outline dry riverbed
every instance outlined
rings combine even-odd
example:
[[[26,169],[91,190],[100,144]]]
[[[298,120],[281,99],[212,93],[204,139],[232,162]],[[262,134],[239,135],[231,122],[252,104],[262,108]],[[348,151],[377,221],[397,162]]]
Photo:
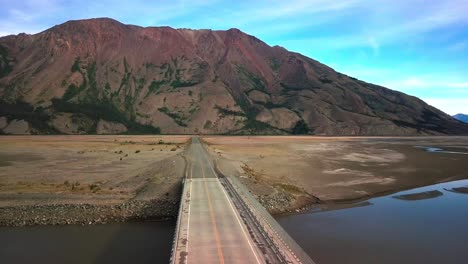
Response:
[[[304,209],[313,205],[328,203],[338,203],[369,198],[410,188],[448,181],[468,178],[468,137],[450,137],[374,138],[318,137],[273,137],[266,136],[262,137],[203,137],[213,156],[217,158],[218,167],[224,172],[238,177],[270,212],[279,213]],[[447,152],[428,152],[428,147],[446,150]]]
[[[185,163],[182,154],[189,137],[183,136],[1,136],[0,141],[0,225],[71,224],[89,224],[152,218],[176,217]]]
[[[17,226],[43,224],[90,224],[145,219],[158,219],[176,217],[185,165],[183,154],[190,136],[1,136],[0,141],[0,225]],[[203,137],[221,172],[239,178],[265,207],[272,213],[285,213],[323,204],[348,202],[391,193],[400,190],[442,182],[468,178],[467,168],[468,160],[468,137],[377,138],[313,137],[228,137]],[[424,193],[414,197],[401,197],[405,199],[421,199],[428,195],[437,195]],[[466,189],[452,189],[453,192],[466,192]]]

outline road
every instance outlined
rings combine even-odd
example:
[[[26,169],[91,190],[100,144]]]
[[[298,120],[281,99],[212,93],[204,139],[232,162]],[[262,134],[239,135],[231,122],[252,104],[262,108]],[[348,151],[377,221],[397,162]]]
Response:
[[[187,162],[186,177],[182,197],[173,251],[172,263],[302,263],[296,259],[291,260],[286,258],[284,253],[289,249],[280,250],[267,231],[263,229],[247,205],[226,178],[217,178],[221,175],[216,173],[213,164],[198,138],[193,138],[192,143],[187,152]]]
[[[177,263],[263,263],[261,258],[261,253],[251,240],[248,233],[239,215],[213,170],[212,164],[208,160],[206,152],[201,145],[198,139],[194,138],[188,151],[189,155],[187,174],[188,173],[185,185],[190,200],[186,203],[188,212],[183,215],[187,215],[180,224],[180,228],[183,228],[187,239],[184,247],[186,254],[181,254],[185,257]]]

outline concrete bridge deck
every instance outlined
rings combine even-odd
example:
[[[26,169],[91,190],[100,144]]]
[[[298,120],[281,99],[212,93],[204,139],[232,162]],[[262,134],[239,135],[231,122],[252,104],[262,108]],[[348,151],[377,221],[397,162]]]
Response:
[[[197,138],[193,138],[191,146],[188,150],[187,167],[172,255],[171,263],[314,263],[297,244],[284,242],[293,240],[283,231],[273,229],[280,229],[279,225],[270,225],[271,219],[266,221],[245,196],[245,192],[240,192],[229,179],[216,170],[206,151]]]

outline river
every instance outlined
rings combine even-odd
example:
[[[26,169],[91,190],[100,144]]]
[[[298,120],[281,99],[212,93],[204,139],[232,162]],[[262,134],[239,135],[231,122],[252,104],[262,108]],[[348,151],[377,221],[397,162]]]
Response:
[[[319,264],[351,263],[426,263],[468,263],[468,184],[468,180],[463,180],[413,189],[351,205],[341,205],[325,207],[302,214],[279,216],[277,220],[305,251]]]
[[[46,263],[50,264],[61,263],[116,263],[168,263],[170,257],[175,225],[174,221],[166,222],[147,222],[123,223],[89,226],[40,226],[30,227],[0,228],[0,263],[6,264],[35,263]]]
[[[467,263],[468,253],[468,180],[463,180],[429,186],[401,192],[350,205],[327,206],[301,214],[277,216],[277,220],[318,264],[354,263]],[[175,222],[161,222],[122,223],[91,226],[48,226],[0,228],[0,263],[168,263],[174,234]]]

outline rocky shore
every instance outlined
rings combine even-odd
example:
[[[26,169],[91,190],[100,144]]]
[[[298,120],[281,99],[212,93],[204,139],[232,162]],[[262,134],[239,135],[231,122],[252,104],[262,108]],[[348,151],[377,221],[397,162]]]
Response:
[[[151,200],[139,201],[136,200],[114,205],[73,204],[41,205],[25,205],[6,207],[0,208],[0,226],[21,226],[44,225],[57,225],[74,224],[83,225],[102,224],[114,222],[121,222],[152,219],[156,220],[176,218],[178,213],[179,201],[175,200]]]

